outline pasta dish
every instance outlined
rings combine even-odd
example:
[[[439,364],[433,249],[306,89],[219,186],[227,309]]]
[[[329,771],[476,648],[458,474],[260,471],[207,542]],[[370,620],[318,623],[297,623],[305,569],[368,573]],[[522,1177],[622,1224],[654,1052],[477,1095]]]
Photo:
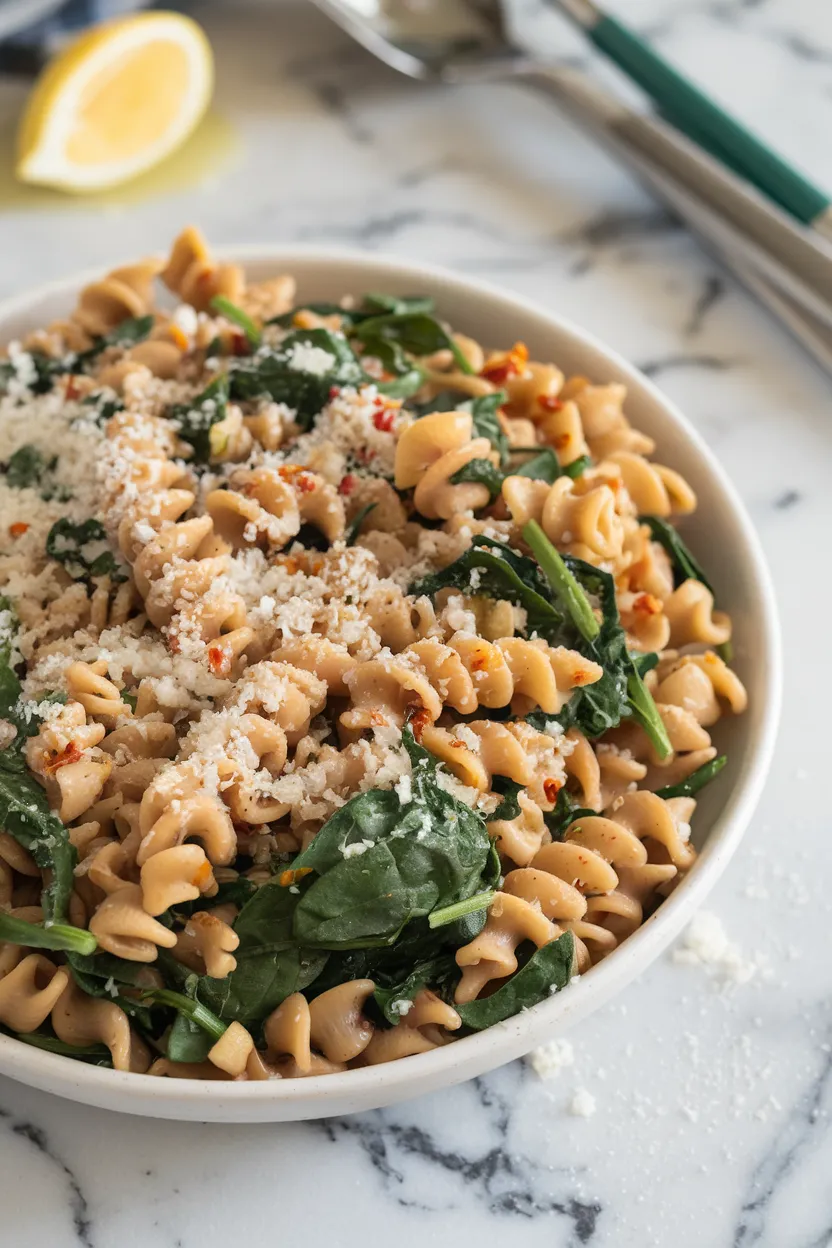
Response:
[[[654,442],[629,423],[624,387],[533,360],[523,342],[484,346],[445,324],[429,298],[372,293],[304,303],[289,275],[251,283],[239,266],[218,261],[192,227],[178,236],[167,259],[124,266],[85,287],[71,316],[7,345],[0,375],[0,1029],[32,1046],[99,1065],[161,1077],[262,1080],[324,1074],[428,1052],[542,1002],[617,948],[677,885],[696,859],[690,831],[698,793],[725,765],[710,736],[720,717],[745,710],[746,692],[730,665],[731,623],[675,524],[697,506],[686,480],[653,458]]]

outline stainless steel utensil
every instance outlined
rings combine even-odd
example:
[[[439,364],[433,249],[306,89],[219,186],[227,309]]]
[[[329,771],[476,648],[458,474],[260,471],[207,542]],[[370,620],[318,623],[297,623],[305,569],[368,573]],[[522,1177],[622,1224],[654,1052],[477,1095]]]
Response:
[[[699,238],[744,282],[832,373],[832,254],[815,232],[799,225],[746,182],[661,119],[632,110],[573,70],[542,66],[513,43],[505,26],[499,0],[313,0],[323,10],[373,54],[408,77],[454,83],[518,78],[548,92],[569,116],[600,139],[641,178],[646,185],[688,223]]]

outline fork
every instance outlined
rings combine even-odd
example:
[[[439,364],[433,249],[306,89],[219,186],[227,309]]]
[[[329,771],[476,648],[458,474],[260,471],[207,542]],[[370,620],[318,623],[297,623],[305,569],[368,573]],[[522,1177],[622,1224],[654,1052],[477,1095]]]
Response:
[[[573,70],[544,66],[513,43],[506,31],[500,0],[314,0],[315,4],[375,56],[409,77],[436,82],[465,83],[516,79],[547,91],[570,117],[597,137],[676,213],[832,374],[832,255],[816,231],[805,228],[761,194],[758,189],[659,117],[632,110]]]

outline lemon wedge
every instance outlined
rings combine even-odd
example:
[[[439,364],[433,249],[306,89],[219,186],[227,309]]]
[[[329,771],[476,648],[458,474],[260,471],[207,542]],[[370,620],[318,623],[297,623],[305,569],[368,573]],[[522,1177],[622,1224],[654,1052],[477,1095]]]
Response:
[[[207,108],[213,89],[213,56],[205,33],[193,20],[173,12],[150,12],[101,24],[80,36],[48,65],[36,83],[22,119],[18,140],[17,177],[26,182],[47,185],[75,192],[90,192],[122,183],[155,165],[177,148],[194,129]]]

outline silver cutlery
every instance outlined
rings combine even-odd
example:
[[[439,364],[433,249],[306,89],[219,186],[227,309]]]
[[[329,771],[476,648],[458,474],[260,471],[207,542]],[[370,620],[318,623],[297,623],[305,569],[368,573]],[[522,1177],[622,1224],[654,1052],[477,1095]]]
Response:
[[[499,0],[314,0],[315,4],[375,56],[405,75],[430,82],[463,83],[518,79],[547,92],[574,121],[591,132],[685,222],[712,253],[741,280],[832,374],[832,254],[817,230],[803,226],[742,178],[674,127],[654,115],[635,111],[573,70],[543,65],[515,44],[508,32]]]

